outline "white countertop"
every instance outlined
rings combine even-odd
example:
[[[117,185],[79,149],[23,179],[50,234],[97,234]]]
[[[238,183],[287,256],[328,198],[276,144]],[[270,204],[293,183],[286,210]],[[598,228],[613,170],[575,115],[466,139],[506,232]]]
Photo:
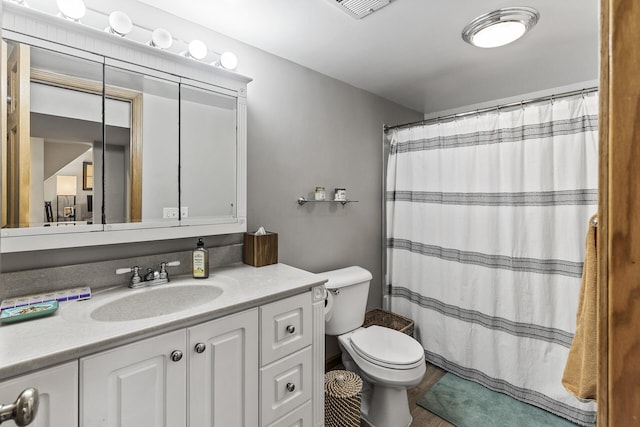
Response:
[[[189,276],[172,277],[170,283],[149,288],[129,289],[126,285],[95,292],[90,300],[62,302],[56,312],[49,316],[0,326],[0,380],[88,355],[100,351],[161,333],[189,326],[260,305],[273,300],[303,292],[323,283],[324,279],[315,274],[282,264],[278,264],[257,268],[242,264],[212,270],[208,279],[194,279]],[[153,290],[162,287],[171,288],[189,284],[212,285],[220,288],[223,292],[215,299],[181,311],[145,319],[122,321],[98,321],[91,318],[90,314],[94,309],[123,296],[149,292],[149,304],[155,303],[151,297]]]

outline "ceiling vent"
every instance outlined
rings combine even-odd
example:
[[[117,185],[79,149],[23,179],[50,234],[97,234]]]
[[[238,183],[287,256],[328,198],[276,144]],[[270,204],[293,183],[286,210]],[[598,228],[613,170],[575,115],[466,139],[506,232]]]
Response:
[[[349,15],[356,19],[361,19],[365,17],[387,5],[392,1],[389,0],[329,0]]]

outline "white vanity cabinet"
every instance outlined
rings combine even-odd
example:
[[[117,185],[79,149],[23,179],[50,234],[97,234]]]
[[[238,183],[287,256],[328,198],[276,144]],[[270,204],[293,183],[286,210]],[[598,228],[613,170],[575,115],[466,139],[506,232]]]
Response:
[[[313,340],[312,311],[312,294],[308,292],[265,305],[260,308],[261,327],[260,410],[261,418],[260,425],[264,427],[269,426],[279,426],[288,427],[292,425],[306,426],[311,425],[312,415],[310,403],[313,391],[313,357],[311,344]]]
[[[128,427],[184,426],[205,427],[252,427],[257,425],[258,343],[257,331],[258,327],[257,308],[113,349],[80,360],[81,384],[81,425],[89,427],[109,426]]]
[[[0,382],[0,404],[8,404],[13,403],[21,392],[27,388],[33,387],[39,391],[39,407],[36,417],[30,426],[35,427],[63,426],[68,427],[78,427],[78,365],[75,361],[58,366],[49,368]],[[17,425],[12,421],[6,421],[2,426],[13,427]]]

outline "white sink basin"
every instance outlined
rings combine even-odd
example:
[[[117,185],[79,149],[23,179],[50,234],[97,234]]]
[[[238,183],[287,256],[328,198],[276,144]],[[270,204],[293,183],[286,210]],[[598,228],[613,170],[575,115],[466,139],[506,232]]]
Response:
[[[208,285],[184,284],[179,286],[170,286],[158,285],[158,287],[146,288],[128,293],[124,293],[120,298],[114,299],[97,306],[89,314],[93,320],[109,322],[137,320],[160,316],[190,309],[209,302],[220,296],[224,292],[220,287]]]

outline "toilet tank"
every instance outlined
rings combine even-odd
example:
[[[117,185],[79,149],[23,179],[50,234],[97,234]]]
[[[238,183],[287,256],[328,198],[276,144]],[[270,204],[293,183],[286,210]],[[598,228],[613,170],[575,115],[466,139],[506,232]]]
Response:
[[[339,335],[361,327],[364,321],[370,281],[372,277],[371,273],[365,269],[357,266],[344,268],[317,274],[329,280],[324,285],[328,291],[325,312],[325,335]]]

